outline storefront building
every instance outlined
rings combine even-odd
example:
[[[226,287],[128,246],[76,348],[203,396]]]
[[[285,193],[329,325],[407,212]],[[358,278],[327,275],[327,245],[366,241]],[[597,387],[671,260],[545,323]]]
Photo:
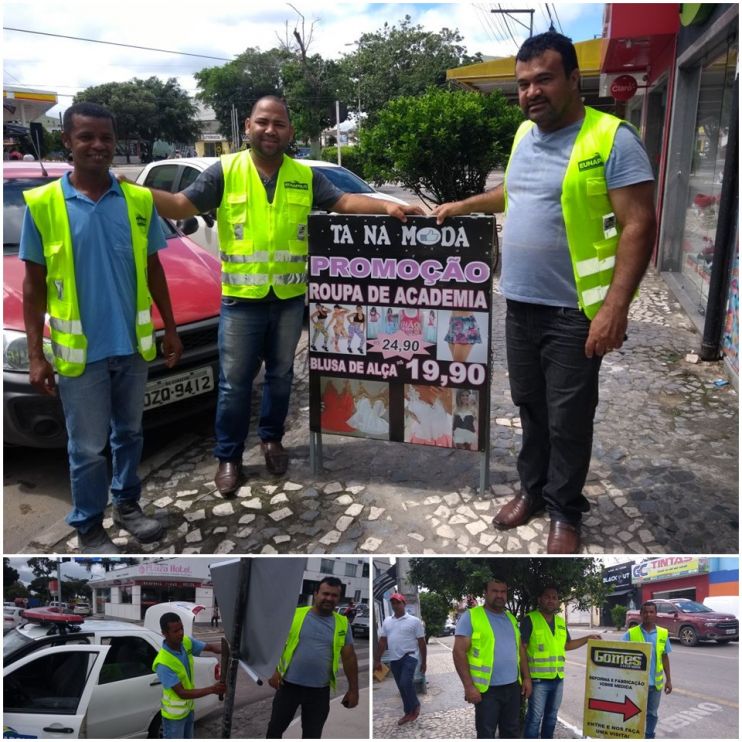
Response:
[[[701,602],[708,597],[739,597],[739,561],[737,557],[682,557],[678,556],[653,559],[632,566],[632,578],[634,583],[640,586],[640,601],[656,598],[687,598]]]
[[[608,626],[612,625],[611,611],[617,605],[623,606],[628,610],[635,609],[638,604],[638,593],[632,581],[632,569],[634,565],[633,560],[620,564],[605,568],[602,574],[603,585],[610,589],[605,601],[601,608],[601,625]]]
[[[325,576],[334,576],[341,580],[344,586],[341,603],[346,603],[351,600],[357,604],[369,604],[370,590],[369,562],[368,558],[347,559],[336,557],[308,557],[299,604],[308,606],[312,601],[312,597],[320,582]]]

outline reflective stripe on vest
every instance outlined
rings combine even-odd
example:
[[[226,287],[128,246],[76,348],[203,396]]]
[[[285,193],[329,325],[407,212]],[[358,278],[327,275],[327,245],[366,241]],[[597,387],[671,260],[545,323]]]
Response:
[[[46,265],[47,303],[55,370],[65,376],[79,376],[84,372],[87,355],[87,342],[80,316],[74,266],[74,257],[71,233],[61,179],[49,184],[23,192],[24,198],[41,237]],[[147,361],[155,358],[154,329],[150,313],[151,299],[147,282],[147,260],[148,234],[153,208],[152,196],[148,189],[121,182],[130,227],[136,279],[136,302],[135,333],[138,351]]]
[[[186,691],[194,688],[194,660],[192,652],[192,641],[190,637],[184,636],[182,642],[185,649],[189,665],[189,672],[187,672],[181,660],[163,647],[156,656],[151,669],[156,673],[158,665],[162,664],[171,670],[177,675],[179,682]],[[195,704],[194,699],[183,699],[172,689],[167,689],[163,687],[161,699],[161,713],[164,718],[175,720],[185,718],[194,708]]]
[[[554,615],[554,633],[540,611],[536,610],[527,614],[532,624],[532,630],[526,650],[531,678],[547,679],[564,678],[566,644],[567,638],[566,624],[562,615]]]
[[[657,635],[655,645],[655,663],[654,678],[651,684],[659,691],[664,687],[664,668],[662,662],[662,656],[665,652],[666,645],[669,638],[669,634],[668,630],[660,626],[656,626]],[[645,637],[643,633],[640,624],[629,629],[628,634],[631,641],[651,644]]]
[[[249,151],[221,156],[224,179],[224,194],[217,212],[217,221],[222,267],[222,293],[226,296],[255,299],[266,296],[271,287],[279,298],[286,299],[301,295],[306,292],[307,277],[306,260],[308,251],[307,220],[313,204],[312,169],[285,156],[279,170],[273,202],[268,202],[266,192]]]
[[[485,692],[489,689],[495,657],[495,636],[483,606],[477,606],[469,610],[472,628],[471,644],[467,654],[470,675],[475,686],[480,692]],[[521,682],[520,663],[520,631],[516,619],[509,611],[504,611],[513,626],[515,637],[518,674],[518,681]]]
[[[298,645],[301,628],[307,615],[313,609],[308,606],[296,609],[282,655],[279,661],[277,669],[282,676],[286,673],[294,653]],[[335,690],[337,672],[339,667],[340,653],[345,643],[349,624],[346,617],[333,612],[334,624],[332,670],[330,684]]]
[[[592,320],[602,305],[612,280],[621,228],[617,221],[610,202],[605,177],[605,165],[610,155],[618,126],[628,122],[585,106],[585,117],[575,140],[562,184],[561,205],[580,309]],[[504,179],[505,207],[507,213],[507,181],[510,164],[519,142],[535,125],[532,121],[522,122],[516,133]]]

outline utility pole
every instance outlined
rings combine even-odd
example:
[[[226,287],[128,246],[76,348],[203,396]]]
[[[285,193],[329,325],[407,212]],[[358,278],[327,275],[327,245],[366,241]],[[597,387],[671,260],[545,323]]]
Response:
[[[342,165],[341,149],[340,142],[340,103],[337,99],[335,103],[336,117],[336,135],[337,145],[336,143],[337,151],[337,164]]]
[[[530,15],[530,23],[528,27],[516,17],[511,19],[529,30],[529,39],[533,34],[533,16],[535,11],[532,9],[509,9],[505,10],[497,9],[491,9],[490,12],[496,14],[500,14],[510,16],[513,14],[521,14],[526,13]]]

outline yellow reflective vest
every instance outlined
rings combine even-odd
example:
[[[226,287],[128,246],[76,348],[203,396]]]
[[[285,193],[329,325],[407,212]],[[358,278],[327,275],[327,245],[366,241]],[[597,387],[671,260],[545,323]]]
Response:
[[[185,649],[189,665],[189,672],[187,673],[180,659],[163,647],[156,656],[152,666],[152,671],[157,672],[157,666],[161,664],[167,667],[176,674],[180,683],[184,689],[189,690],[194,688],[193,678],[194,674],[194,660],[192,652],[192,641],[190,637],[184,636],[182,642]],[[175,720],[185,718],[194,709],[195,703],[194,699],[183,699],[172,689],[167,689],[163,687],[161,701],[161,713],[164,718]]]
[[[589,319],[593,319],[602,305],[613,277],[617,248],[621,232],[609,199],[605,173],[605,166],[612,149],[617,129],[623,121],[612,115],[600,112],[590,107],[585,107],[585,117],[573,147],[562,185],[561,206],[580,308]],[[521,140],[536,125],[531,121],[524,121],[516,132],[504,182],[506,213],[507,209],[507,178],[510,162]]]
[[[298,646],[301,628],[308,613],[313,609],[309,606],[296,609],[285,645],[277,669],[281,676],[285,675],[297,646]],[[335,689],[341,651],[345,643],[349,625],[346,617],[334,612],[334,626],[333,649],[332,668],[330,686]]]
[[[47,304],[55,370],[62,375],[73,377],[81,375],[85,370],[87,355],[87,341],[81,321],[75,277],[71,230],[61,180],[23,192],[24,198],[41,237],[46,266]],[[148,235],[153,209],[153,200],[149,189],[121,182],[130,225],[136,277],[136,309],[135,332],[138,350],[145,360],[153,360],[156,354],[151,309],[152,301],[147,282]]]
[[[540,611],[536,610],[527,614],[532,624],[532,630],[526,650],[530,674],[532,678],[545,679],[564,678],[565,656],[567,637],[566,623],[561,615],[555,615],[553,633],[548,623]]]
[[[662,627],[656,626],[657,635],[655,643],[655,660],[654,677],[651,683],[657,690],[661,690],[664,686],[664,668],[662,662],[662,656],[665,652],[665,648],[669,638],[669,634],[668,630]],[[628,633],[630,641],[648,643],[641,629],[641,625],[637,625],[629,629]]]
[[[481,692],[486,692],[489,688],[494,665],[496,661],[495,647],[496,641],[495,636],[483,606],[477,606],[469,610],[472,628],[471,644],[467,653],[470,674],[475,687]],[[516,618],[508,611],[504,611],[511,622],[514,630],[518,673],[518,681],[521,682],[520,661],[520,632]]]
[[[284,155],[279,171],[273,202],[269,204],[264,186],[248,150],[221,157],[224,176],[224,194],[217,212],[217,221],[222,267],[222,292],[224,296],[249,299],[260,299],[267,295],[271,287],[279,298],[286,299],[303,295],[307,287],[307,220],[313,204],[312,170],[309,166],[299,163]]]

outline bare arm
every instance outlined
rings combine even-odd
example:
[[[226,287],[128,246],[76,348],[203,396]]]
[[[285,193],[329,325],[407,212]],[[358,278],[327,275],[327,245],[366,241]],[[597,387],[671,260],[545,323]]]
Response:
[[[421,215],[425,214],[420,206],[407,205],[403,206],[391,201],[377,199],[361,194],[344,193],[332,207],[333,211],[346,214],[385,214],[399,219],[406,223],[406,214]]]
[[[352,708],[358,705],[359,697],[358,672],[358,666],[357,659],[353,644],[347,644],[341,650],[340,654],[344,672],[348,681],[349,688],[341,703],[347,708]]]
[[[462,682],[464,688],[465,700],[469,703],[477,703],[481,702],[481,694],[474,684],[470,674],[467,653],[471,645],[471,641],[470,637],[456,635],[454,640],[453,655],[454,667]]]
[[[179,697],[185,699],[195,699],[204,697],[212,694],[221,695],[226,692],[226,685],[222,682],[217,682],[211,686],[198,689],[185,689],[180,682],[172,688]]]
[[[528,668],[528,660],[525,646],[521,643],[519,643],[520,663],[520,668],[522,683],[522,688],[521,690],[522,694],[526,699],[530,697],[532,690],[532,681],[530,676],[530,672]]]
[[[164,322],[165,332],[162,343],[166,366],[171,369],[177,363],[183,353],[183,347],[177,333],[165,274],[157,253],[148,256],[148,268],[147,273],[149,290]]]
[[[43,334],[44,322],[47,306],[46,267],[31,261],[25,261],[25,274],[23,282],[23,314],[27,340],[29,359],[29,381],[41,393],[52,396],[57,394],[55,378],[53,367],[46,359],[43,352]]]
[[[420,654],[420,672],[425,674],[427,667],[427,645],[424,637],[420,637],[422,638],[418,638],[418,646]]]
[[[474,213],[502,213],[505,208],[504,186],[500,184],[493,189],[470,197],[464,200],[440,204],[434,208],[432,212],[437,218],[437,223],[441,224],[446,218]]]
[[[222,650],[221,644],[213,643],[208,643],[204,646],[203,651],[211,652],[215,654],[220,655]]]
[[[586,356],[603,355],[611,349],[620,348],[623,343],[628,322],[628,311],[631,300],[645,272],[652,254],[656,233],[656,220],[654,210],[654,182],[650,181],[622,188],[610,190],[608,194],[618,223],[622,228],[617,251],[613,278],[604,302],[592,321],[585,349]]]
[[[667,653],[663,653],[662,657],[662,661],[665,678],[665,682],[664,691],[667,695],[672,692],[672,685],[670,671],[670,662],[669,657]]]
[[[374,666],[376,670],[380,670],[382,665],[381,658],[387,649],[388,645],[386,637],[380,637],[378,643],[376,656],[376,660]]]

